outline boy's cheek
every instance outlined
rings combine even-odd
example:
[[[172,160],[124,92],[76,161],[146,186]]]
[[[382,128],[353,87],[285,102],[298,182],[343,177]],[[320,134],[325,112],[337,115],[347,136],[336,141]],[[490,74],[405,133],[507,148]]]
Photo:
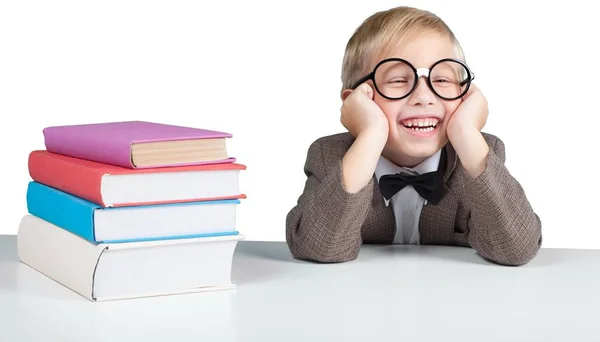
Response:
[[[398,106],[377,104],[378,105],[384,113],[386,117],[390,123],[395,123],[397,119],[400,108],[398,108]]]
[[[381,107],[380,105],[380,107],[385,115],[387,120],[391,127],[396,121],[396,117],[397,117],[393,112],[389,111],[389,108]]]
[[[445,116],[447,117],[451,117],[456,111],[459,107],[460,105],[463,101],[463,99],[459,99],[459,100],[452,103],[452,105],[446,106],[445,109]]]

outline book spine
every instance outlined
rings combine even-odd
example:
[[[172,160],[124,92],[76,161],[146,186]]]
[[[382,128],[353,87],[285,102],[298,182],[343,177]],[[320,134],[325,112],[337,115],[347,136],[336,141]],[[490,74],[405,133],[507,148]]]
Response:
[[[131,157],[131,142],[120,139],[111,139],[109,135],[103,135],[100,137],[96,134],[91,134],[84,130],[78,130],[70,128],[51,127],[43,130],[45,145],[47,151],[68,156],[131,169],[135,169]]]
[[[29,154],[28,166],[30,177],[35,181],[87,200],[103,207],[107,205],[103,200],[101,192],[101,185],[103,173],[95,169],[83,167],[75,163],[71,163],[59,158],[53,158],[51,154],[35,151]]]
[[[94,212],[98,207],[92,203],[34,181],[29,183],[26,198],[28,212],[32,215],[59,227],[95,244],[94,223]]]

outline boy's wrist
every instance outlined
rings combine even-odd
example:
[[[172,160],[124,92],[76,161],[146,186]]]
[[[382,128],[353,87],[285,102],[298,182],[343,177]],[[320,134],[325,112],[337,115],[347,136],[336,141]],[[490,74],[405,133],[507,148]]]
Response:
[[[447,136],[454,147],[463,167],[472,178],[477,178],[485,170],[487,157],[489,152],[489,147],[480,131],[473,129],[461,129],[463,130],[453,132]]]
[[[357,193],[368,184],[373,175],[379,158],[387,140],[387,135],[379,129],[367,129],[358,134],[354,142],[347,152],[342,161],[342,182],[347,192],[353,193]]]
[[[379,149],[379,154],[383,150],[388,138],[388,132],[387,127],[369,127],[358,134],[357,140],[362,140],[367,142],[375,148]]]

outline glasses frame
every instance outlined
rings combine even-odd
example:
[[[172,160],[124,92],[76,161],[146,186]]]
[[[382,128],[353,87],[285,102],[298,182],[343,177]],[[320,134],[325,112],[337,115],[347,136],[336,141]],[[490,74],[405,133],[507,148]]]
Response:
[[[458,99],[464,96],[469,90],[471,83],[474,79],[475,75],[463,61],[453,58],[444,58],[434,63],[428,68],[415,68],[411,63],[404,59],[400,58],[388,58],[379,62],[372,71],[355,82],[351,89],[356,89],[361,84],[370,80],[372,81],[377,92],[383,97],[390,100],[399,100],[408,97],[415,89],[421,76],[425,76],[427,85],[432,92],[439,98],[450,101]],[[399,97],[389,97],[382,93],[375,82],[375,75],[379,67],[384,64],[391,61],[402,62],[406,64],[411,68],[415,75],[413,85],[406,95]],[[460,83],[461,88],[467,82],[467,86],[464,93],[456,97],[450,98],[441,96],[435,91],[429,77],[430,71],[437,65],[444,62],[448,62],[448,61],[457,63],[463,66],[467,73],[467,79]]]

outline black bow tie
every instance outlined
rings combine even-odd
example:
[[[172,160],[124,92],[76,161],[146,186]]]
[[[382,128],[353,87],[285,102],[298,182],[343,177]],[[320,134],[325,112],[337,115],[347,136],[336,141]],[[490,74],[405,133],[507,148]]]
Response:
[[[444,184],[443,183],[443,174],[445,167],[445,156],[443,153],[440,160],[440,165],[439,170],[418,175],[413,175],[405,173],[392,174],[382,176],[379,180],[379,187],[383,196],[388,200],[401,190],[408,185],[412,185],[416,192],[429,202],[435,204],[439,203],[443,195]]]

